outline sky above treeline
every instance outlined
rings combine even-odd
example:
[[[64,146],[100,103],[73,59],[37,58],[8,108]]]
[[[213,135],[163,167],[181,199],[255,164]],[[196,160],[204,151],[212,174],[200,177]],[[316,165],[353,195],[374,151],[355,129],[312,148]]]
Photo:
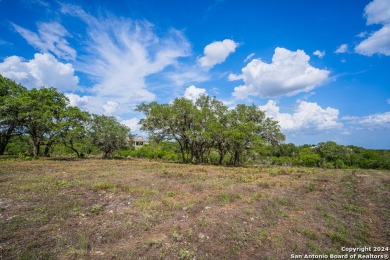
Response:
[[[253,104],[266,111],[266,115],[279,121],[287,143],[310,144],[327,141],[378,149],[390,149],[390,0],[304,0],[300,1],[280,0],[202,0],[196,1],[160,0],[73,1],[24,0],[0,0],[0,74],[12,79],[28,88],[55,87],[69,98],[71,104],[93,113],[115,116],[121,122],[131,127],[133,133],[140,134],[138,121],[144,116],[133,109],[140,103],[155,101],[167,104],[177,97],[195,98],[202,94],[214,96],[231,108],[240,103]]]

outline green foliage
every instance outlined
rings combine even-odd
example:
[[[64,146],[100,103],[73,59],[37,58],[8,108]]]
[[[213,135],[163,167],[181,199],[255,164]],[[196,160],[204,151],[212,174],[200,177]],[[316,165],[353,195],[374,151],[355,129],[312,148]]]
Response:
[[[245,161],[244,159],[250,152],[263,143],[275,144],[285,139],[283,133],[281,133],[277,122],[265,117],[264,112],[259,110],[255,105],[250,106],[242,105],[238,105],[236,109],[230,110],[219,100],[203,95],[193,102],[184,98],[177,98],[170,104],[159,104],[155,102],[147,104],[142,104],[137,107],[137,111],[143,112],[147,117],[141,121],[143,131],[147,131],[151,134],[167,140],[174,140],[179,144],[182,160],[184,162],[192,162],[197,163],[215,161],[215,151],[219,156],[218,163],[222,164],[227,156],[229,159],[229,163],[233,165],[238,165]]]
[[[24,91],[16,101],[17,105],[20,109],[19,118],[20,118],[21,126],[25,129],[25,133],[30,136],[33,147],[32,153],[34,157],[40,156],[40,148],[43,143],[45,146],[44,156],[49,156],[51,146],[55,141],[58,136],[61,116],[66,107],[68,101],[66,97],[54,88],[47,88],[35,89],[35,88],[29,91]]]
[[[76,154],[78,158],[84,158],[92,152],[92,137],[90,129],[91,127],[91,116],[86,112],[79,109],[80,108],[70,106],[65,109],[62,115],[61,126],[59,130],[59,134],[61,141],[64,146],[68,148]]]
[[[120,149],[128,147],[130,145],[131,137],[129,128],[121,124],[113,117],[94,115],[91,124],[91,129],[92,143],[98,147],[103,153],[103,158],[108,158],[112,157],[113,152]]]
[[[26,90],[23,86],[17,84],[13,81],[0,75],[0,155],[3,155],[8,144],[12,137],[18,134],[21,126],[21,120],[20,116],[21,110],[18,100],[19,100],[21,96]]]
[[[277,121],[268,118],[256,106],[239,104],[233,109],[228,109],[220,100],[202,94],[195,102],[184,98],[178,98],[169,104],[159,104],[155,102],[139,105],[136,110],[144,113],[146,118],[141,120],[142,130],[150,133],[150,144],[136,149],[130,145],[131,141],[130,129],[122,125],[113,117],[93,115],[79,109],[68,105],[68,99],[54,88],[45,88],[28,90],[19,84],[0,75],[0,155],[5,153],[25,159],[42,155],[47,156],[51,154],[63,156],[74,154],[79,158],[87,157],[90,153],[97,154],[99,150],[103,153],[103,158],[111,157],[115,154],[124,157],[133,157],[194,163],[205,163],[239,165],[244,164],[249,165],[264,164],[269,165],[319,167],[343,169],[350,168],[379,169],[390,169],[390,150],[371,150],[353,146],[343,146],[330,141],[312,145],[295,146],[294,144],[283,144],[284,136],[281,132]]]

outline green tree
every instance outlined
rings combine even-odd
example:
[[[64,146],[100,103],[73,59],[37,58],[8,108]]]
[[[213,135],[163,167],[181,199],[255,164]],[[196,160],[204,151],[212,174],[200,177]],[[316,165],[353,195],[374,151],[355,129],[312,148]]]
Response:
[[[25,131],[30,137],[32,141],[33,150],[32,153],[34,157],[40,156],[40,149],[41,145],[45,145],[45,156],[49,155],[50,148],[58,134],[60,125],[59,124],[61,115],[65,109],[68,102],[68,99],[54,88],[47,88],[35,89],[23,92],[17,100],[17,104],[21,110],[20,115],[21,123]]]
[[[152,135],[156,135],[160,136],[164,139],[172,140],[176,140],[179,144],[183,162],[191,162],[193,158],[193,136],[194,138],[193,132],[195,121],[195,114],[196,108],[192,102],[184,98],[176,98],[172,104],[159,104],[156,102],[152,102],[148,104],[143,103],[137,107],[136,111],[143,112],[147,117],[139,122],[142,124],[141,130],[149,132]]]
[[[111,158],[114,151],[128,147],[130,145],[132,137],[130,133],[130,128],[127,127],[119,123],[116,118],[102,115],[94,115],[92,119],[91,126],[92,143],[100,149],[103,153],[103,158]]]
[[[0,155],[4,154],[6,147],[13,136],[17,134],[21,134],[21,132],[17,131],[21,124],[20,112],[20,108],[17,101],[22,93],[27,91],[22,85],[18,84],[11,80],[0,75]]]
[[[92,149],[91,130],[90,132],[91,124],[91,117],[89,113],[81,110],[77,107],[69,106],[71,107],[67,107],[61,117],[61,121],[59,135],[61,139],[62,144],[70,149],[75,152],[78,158],[82,158],[91,153]]]

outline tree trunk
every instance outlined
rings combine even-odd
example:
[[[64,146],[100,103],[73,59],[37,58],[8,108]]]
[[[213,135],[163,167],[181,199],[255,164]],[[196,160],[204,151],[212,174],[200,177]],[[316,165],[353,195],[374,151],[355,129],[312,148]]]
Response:
[[[7,145],[9,141],[10,140],[15,128],[14,126],[10,126],[7,130],[7,131],[2,137],[1,135],[0,142],[0,155],[3,155],[5,151]]]
[[[54,142],[48,141],[45,146],[44,152],[44,156],[46,157],[50,157],[50,150],[53,143]]]
[[[40,153],[40,144],[39,140],[34,140],[33,143],[33,157],[39,157]]]

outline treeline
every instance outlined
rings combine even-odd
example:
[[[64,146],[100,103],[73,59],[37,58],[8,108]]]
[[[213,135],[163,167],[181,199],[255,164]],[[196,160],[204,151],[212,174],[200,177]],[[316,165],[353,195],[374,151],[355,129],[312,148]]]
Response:
[[[43,156],[50,156],[54,147],[61,146],[67,148],[66,150],[73,152],[76,156],[81,158],[98,151],[102,152],[104,158],[111,157],[116,150],[128,147],[131,143],[131,136],[129,128],[119,123],[116,118],[107,116],[90,114],[81,110],[77,107],[69,106],[69,100],[54,88],[45,88],[28,90],[20,84],[17,84],[13,81],[0,75],[0,156],[7,152],[8,154],[29,155],[34,157]]]
[[[119,123],[116,118],[102,115],[95,115],[69,105],[69,100],[54,88],[45,88],[28,90],[19,84],[0,75],[0,155],[6,154],[27,157],[51,156],[51,155],[84,157],[101,154],[103,158],[120,157],[135,157],[176,161],[188,163],[203,163],[229,165],[252,165],[257,164],[337,168],[353,168],[390,169],[390,150],[371,150],[353,146],[344,146],[331,142],[298,146],[283,143],[285,138],[279,127],[278,122],[266,117],[264,113],[254,105],[249,106],[240,104],[233,108],[229,108],[215,98],[203,95],[194,101],[183,98],[177,98],[167,105],[154,102],[137,106],[136,111],[145,113],[145,119],[140,120],[141,130],[149,133],[150,144],[136,149],[132,145],[132,137],[129,128]]]
[[[339,145],[334,142],[325,142],[314,145],[308,145],[296,146],[292,143],[286,144],[282,143],[277,145],[263,145],[246,152],[242,159],[242,165],[268,165],[291,166],[318,167],[326,168],[349,169],[361,168],[364,169],[386,169],[390,170],[390,150],[373,150],[355,146],[345,146]],[[153,141],[149,144],[134,150],[122,150],[118,151],[118,155],[124,157],[148,158],[148,159],[172,161],[181,161],[181,156],[180,147],[177,142],[165,141]],[[219,153],[214,149],[211,150],[207,157],[207,162],[211,164],[219,164]],[[229,164],[230,154],[227,154],[223,164]]]

